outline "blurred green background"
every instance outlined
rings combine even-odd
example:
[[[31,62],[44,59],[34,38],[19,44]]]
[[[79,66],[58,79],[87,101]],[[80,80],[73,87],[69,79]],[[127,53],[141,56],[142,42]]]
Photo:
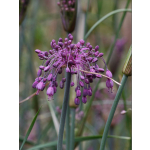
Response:
[[[61,21],[60,11],[56,0],[20,0],[20,16],[21,20],[19,28],[19,95],[20,101],[24,99],[36,91],[36,90],[32,88],[32,84],[37,76],[36,77],[38,67],[42,62],[34,51],[35,49],[39,49],[43,51],[51,50],[50,43],[53,38],[57,41],[61,37],[64,39],[67,35],[63,28]],[[29,136],[28,140],[33,141],[30,143],[25,143],[24,149],[31,147],[33,143],[38,144],[46,143],[57,139],[57,136],[51,113],[48,106],[46,98],[43,91],[37,96],[35,96],[29,100],[19,105],[19,126],[20,144],[22,143],[22,139],[25,135],[29,127],[31,122],[39,108],[43,104],[42,108],[35,124]],[[76,27],[75,31],[72,33],[74,37],[74,43],[83,38],[85,29],[85,34],[89,30],[96,21],[108,13],[116,9],[125,8],[126,0],[106,0],[108,1],[100,0],[91,0],[89,4],[89,9],[87,14],[86,23],[85,22],[85,17],[87,9],[87,0],[79,0]],[[108,93],[105,83],[107,79],[103,78],[100,83],[90,110],[89,115],[84,128],[83,136],[88,135],[94,135],[103,134],[103,129],[109,114],[112,103],[118,88],[116,84],[114,86],[113,93]],[[113,120],[109,134],[124,136],[131,136],[131,119],[132,115],[130,111],[124,115],[119,114],[121,111],[132,107],[132,78],[129,77],[124,89],[119,103]],[[132,27],[132,18],[131,13],[127,13],[119,34],[118,43],[121,38],[125,42],[122,46],[122,49],[119,51],[116,44],[108,66],[108,67],[113,73],[113,77],[115,80],[120,82],[122,77],[122,69],[127,53],[132,41]],[[110,17],[101,23],[90,35],[85,42],[90,42],[93,47],[99,44],[100,52],[104,52],[104,59],[106,60],[115,36],[122,13],[119,13]],[[115,150],[126,150],[130,148],[130,142],[125,140],[109,139],[106,144],[106,149]],[[58,87],[57,92],[54,96],[54,101],[51,103],[59,122],[60,114],[55,110],[58,105],[61,109],[64,92],[64,88],[63,90]],[[82,146],[83,150],[99,150],[100,140],[92,140],[88,141],[82,142]],[[23,13],[25,10],[22,6],[27,1],[25,16]],[[99,59],[99,66],[104,67],[103,63]],[[44,150],[50,149],[55,150],[56,146],[51,148],[44,148]],[[93,89],[97,81],[96,79],[92,84]],[[63,75],[57,76],[59,82]],[[76,119],[76,123],[79,127],[80,122]],[[126,105],[123,104],[126,100]],[[69,99],[73,98],[71,95]],[[131,9],[131,3],[129,7]]]

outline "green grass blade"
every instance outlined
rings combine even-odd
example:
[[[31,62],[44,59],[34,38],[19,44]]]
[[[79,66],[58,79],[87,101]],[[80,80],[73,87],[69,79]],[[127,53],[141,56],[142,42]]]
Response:
[[[26,140],[25,144],[26,143],[31,145],[35,145],[35,143],[29,140]],[[23,142],[24,138],[23,136],[19,136],[19,142]]]
[[[42,106],[41,106],[33,119],[29,128],[26,134],[22,144],[20,148],[20,150],[22,149],[31,131],[33,127],[38,115],[40,111]]]
[[[119,88],[116,94],[116,97],[115,98],[109,114],[106,124],[104,130],[102,139],[100,147],[100,150],[104,150],[106,141],[107,139],[108,132],[113,118],[115,111],[119,101],[120,97],[122,93],[122,91],[127,80],[128,76],[124,75],[123,76],[120,87]]]
[[[30,148],[26,150],[36,150],[40,148],[45,148],[55,146],[57,145],[57,141],[54,141],[49,143],[37,145],[31,148]],[[100,139],[102,138],[102,135],[98,135],[96,136],[91,136],[81,137],[77,137],[75,138],[75,142],[80,142],[89,140]],[[131,138],[130,137],[120,136],[112,135],[108,135],[108,138],[114,138],[122,140],[131,140]],[[66,142],[66,140],[63,140],[63,144],[67,143]]]
[[[113,11],[109,13],[97,21],[90,29],[85,36],[85,39],[87,39],[87,38],[94,29],[103,21],[109,17],[117,13],[124,12],[132,12],[132,10],[130,9],[119,9],[114,11]]]

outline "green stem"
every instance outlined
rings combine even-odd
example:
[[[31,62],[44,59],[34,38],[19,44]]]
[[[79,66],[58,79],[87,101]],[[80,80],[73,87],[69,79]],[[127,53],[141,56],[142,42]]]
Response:
[[[100,147],[100,150],[104,150],[105,145],[109,129],[114,115],[115,111],[121,95],[122,91],[127,80],[128,76],[124,75],[123,76],[120,87],[119,88],[116,95],[114,102],[110,111],[109,116],[106,123],[102,139]]]
[[[70,128],[69,124],[70,118],[69,120],[70,108],[68,104],[67,109],[66,122],[66,150],[69,150],[70,144]],[[69,101],[68,100],[68,102],[69,102]]]
[[[59,134],[58,139],[57,146],[57,150],[62,150],[63,136],[65,122],[66,114],[68,103],[69,97],[70,85],[71,77],[71,73],[66,73],[66,80],[65,91],[64,98],[63,102],[62,111],[60,122]]]
[[[74,150],[74,135],[75,121],[75,108],[71,108],[71,129],[70,142],[70,150]]]
[[[119,26],[115,35],[115,39],[110,49],[110,53],[109,53],[107,62],[106,63],[108,64],[111,56],[116,43],[116,41],[117,39],[121,28],[125,17],[127,11],[124,11],[123,15],[122,16],[121,20],[119,24]],[[130,1],[131,0],[128,0],[126,4],[125,10],[126,9],[127,9],[129,5]]]
[[[117,13],[124,12],[125,12],[126,15],[126,12],[130,12],[133,10],[129,9],[119,9],[114,11],[113,11],[109,13],[97,21],[90,29],[85,36],[85,39],[87,39],[87,38],[96,27],[103,21],[109,17]],[[119,27],[121,28],[120,24]],[[123,19],[124,19],[124,18],[123,17]],[[122,25],[122,24],[121,23],[121,25]],[[120,31],[120,30],[119,29],[119,31]],[[118,33],[119,33],[119,32],[118,31]]]
[[[34,146],[26,150],[36,150],[40,148],[45,148],[55,146],[57,145],[57,141],[53,141],[51,142],[42,144]],[[96,136],[92,136],[78,137],[75,138],[75,142],[79,142],[80,140],[80,142],[84,141],[95,140],[93,139],[98,139],[102,138],[102,135],[98,135]],[[114,135],[108,135],[108,138],[115,138],[119,140],[131,140],[131,138],[129,137],[120,136]],[[66,142],[66,140],[63,140],[64,145]]]

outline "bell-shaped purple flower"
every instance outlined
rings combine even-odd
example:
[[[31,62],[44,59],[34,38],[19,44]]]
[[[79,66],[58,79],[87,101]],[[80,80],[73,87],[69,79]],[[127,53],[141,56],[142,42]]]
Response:
[[[106,72],[106,76],[109,76],[107,77],[112,78],[112,74],[107,68]]]
[[[83,95],[85,98],[88,94],[88,91],[89,90],[85,89],[83,91]]]
[[[49,81],[51,80],[53,75],[51,74],[49,74],[47,78],[48,82]]]
[[[106,85],[108,89],[108,92],[110,88],[112,93],[113,84],[113,81],[109,79],[107,79],[106,84]]]
[[[32,85],[33,88],[36,88],[36,85],[39,83],[36,79]]]
[[[74,101],[75,104],[78,105],[80,104],[80,102],[79,98],[76,97]]]
[[[48,66],[44,68],[44,71],[47,72],[50,68],[50,66]]]
[[[99,50],[99,46],[97,45],[95,48],[95,52]]]
[[[70,70],[67,66],[66,71],[66,72],[70,72]]]
[[[83,96],[82,98],[82,102],[85,103],[87,102],[87,98]]]
[[[42,90],[44,83],[43,82],[39,82],[36,86],[36,89],[41,90]]]
[[[89,84],[89,79],[87,77],[85,80],[86,85],[87,84]]]
[[[66,80],[66,78],[62,78],[62,82],[65,82]]]
[[[83,87],[84,87],[84,83],[81,81],[79,81],[80,86]]]
[[[92,96],[92,91],[90,89],[87,91],[88,95],[88,96]]]
[[[42,70],[40,68],[37,73],[37,75],[38,77],[42,75]]]
[[[48,99],[51,99],[53,97],[54,93],[54,88],[53,87],[49,87],[47,90],[47,95],[49,96]]]
[[[59,86],[62,90],[64,86],[64,82],[60,81],[60,82]]]
[[[86,79],[84,77],[84,76],[81,75],[80,78],[82,80]]]
[[[81,90],[78,89],[76,92],[76,96],[79,97],[81,96]]]
[[[74,85],[74,82],[71,82],[71,87],[75,86]]]

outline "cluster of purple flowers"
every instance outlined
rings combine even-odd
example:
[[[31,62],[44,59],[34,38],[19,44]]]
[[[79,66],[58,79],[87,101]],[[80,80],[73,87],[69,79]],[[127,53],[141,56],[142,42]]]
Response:
[[[64,10],[70,12],[68,11],[73,11],[71,12],[75,11],[75,0],[68,0],[70,1],[66,0],[59,0],[61,1],[57,2],[57,4],[60,8],[62,12]]]
[[[86,43],[85,47],[84,44],[85,44],[84,40],[79,40],[81,41],[76,44],[72,44],[73,38],[72,34],[68,34],[68,38],[63,39],[61,38],[60,37],[57,44],[55,40],[52,40],[50,44],[52,48],[53,49],[48,52],[37,49],[35,51],[38,55],[40,60],[44,60],[41,66],[39,66],[39,71],[38,69],[37,76],[38,76],[32,86],[32,87],[37,89],[37,94],[41,91],[43,91],[46,85],[47,80],[49,84],[47,91],[48,98],[49,100],[53,98],[54,93],[56,93],[58,84],[57,81],[57,75],[62,73],[63,68],[66,67],[66,72],[72,73],[70,74],[72,75],[76,75],[77,81],[77,87],[75,88],[76,96],[74,101],[76,105],[79,105],[80,101],[79,97],[81,97],[81,88],[83,88],[83,93],[82,102],[85,103],[87,102],[87,96],[91,96],[92,94],[92,89],[90,85],[90,83],[92,83],[94,78],[101,78],[102,76],[98,74],[92,74],[93,71],[93,73],[97,73],[104,72],[104,69],[99,67],[97,64],[98,58],[102,59],[105,65],[105,62],[103,58],[103,54],[98,51],[100,46],[96,46],[94,49],[90,43]],[[108,89],[112,89],[113,85],[113,81],[111,79],[107,79],[106,84],[107,85]],[[66,79],[67,78],[63,78],[60,82],[59,87],[62,89],[64,86]],[[108,70],[106,66],[106,76],[107,76],[111,78],[112,77],[112,73]],[[74,81],[73,83],[72,81],[70,86],[74,86]],[[88,73],[83,72],[88,70]],[[41,77],[42,73],[43,71],[43,77]],[[80,71],[83,70],[85,71]]]

